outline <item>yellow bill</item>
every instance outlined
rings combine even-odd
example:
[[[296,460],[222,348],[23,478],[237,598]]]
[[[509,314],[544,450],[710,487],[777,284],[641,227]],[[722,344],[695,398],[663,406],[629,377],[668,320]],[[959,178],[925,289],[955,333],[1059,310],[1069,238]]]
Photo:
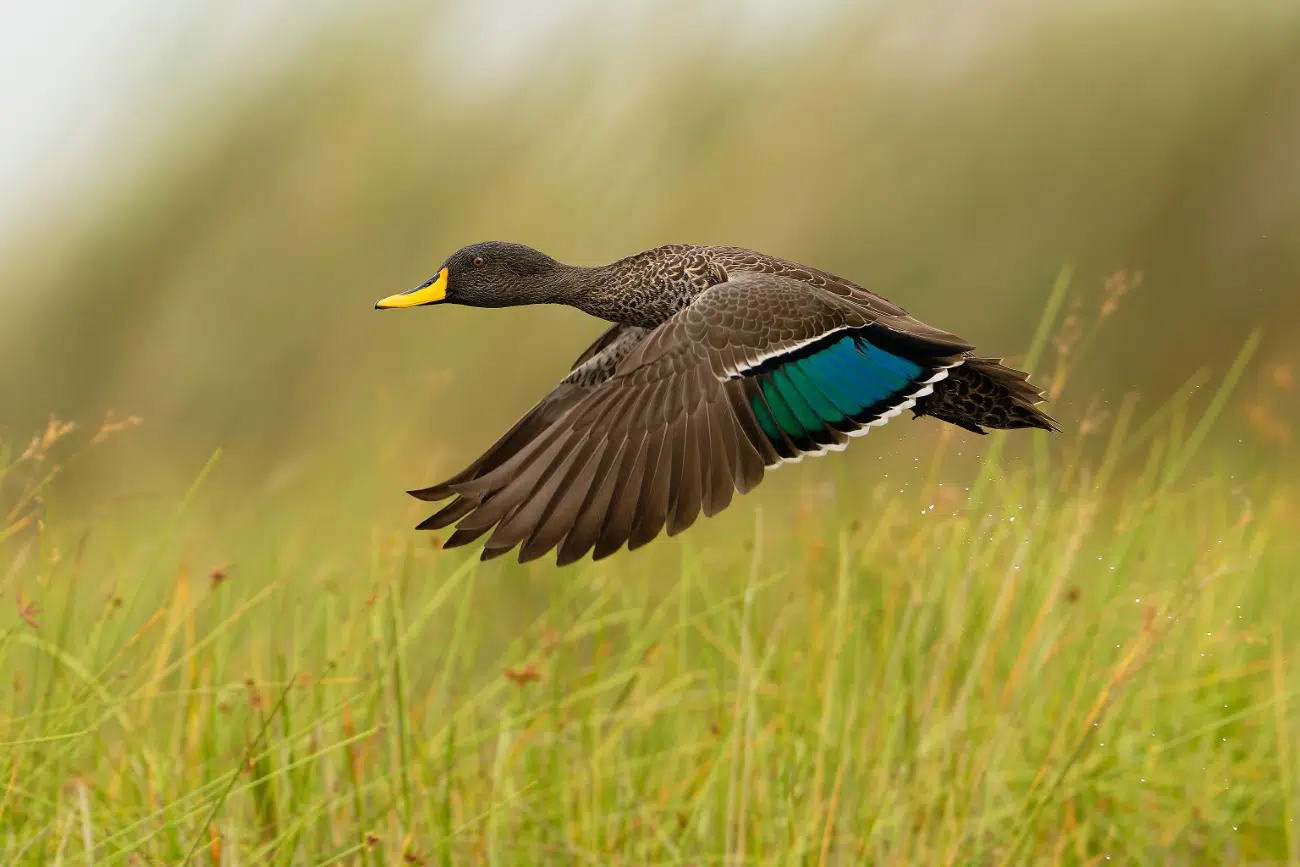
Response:
[[[406,308],[431,304],[443,301],[446,297],[448,270],[445,266],[440,270],[436,276],[425,283],[411,290],[383,298],[374,305],[376,309]]]

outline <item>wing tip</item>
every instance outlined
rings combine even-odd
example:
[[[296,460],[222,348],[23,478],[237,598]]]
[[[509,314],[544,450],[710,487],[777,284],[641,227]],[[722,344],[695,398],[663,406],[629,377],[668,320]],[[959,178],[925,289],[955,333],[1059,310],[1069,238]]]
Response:
[[[419,500],[427,502],[435,502],[447,498],[455,493],[449,482],[443,482],[428,487],[406,491],[407,494]]]

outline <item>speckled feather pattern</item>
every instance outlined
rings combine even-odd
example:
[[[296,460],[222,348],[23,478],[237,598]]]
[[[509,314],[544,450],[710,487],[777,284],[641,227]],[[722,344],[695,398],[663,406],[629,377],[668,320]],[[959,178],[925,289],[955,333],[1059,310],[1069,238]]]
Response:
[[[888,301],[856,285],[822,271],[741,248],[710,246],[664,245],[617,261],[601,268],[586,269],[575,305],[594,316],[623,325],[654,328],[687,306],[706,289],[727,281],[732,274],[755,273],[785,277],[841,295],[852,295],[860,303],[882,314],[905,317],[905,311]]]
[[[941,334],[909,316],[903,308],[849,281],[820,270],[742,248],[715,246],[664,245],[592,270],[596,277],[584,290],[585,301],[577,305],[590,314],[618,324],[611,332],[624,336],[595,352],[600,359],[583,373],[584,382],[593,385],[607,377],[640,337],[686,308],[704,291],[737,275],[751,273],[786,277],[849,299],[872,315],[888,317],[901,327]],[[919,400],[913,414],[930,415],[981,434],[986,427],[995,429],[1033,427],[1054,429],[1054,424],[1035,408],[1044,396],[1021,374],[1001,366],[998,359],[983,359],[935,388],[934,393]]]
[[[645,544],[662,532],[680,533],[701,515],[712,515],[760,482],[765,469],[837,448],[907,409],[983,433],[984,428],[1056,427],[1035,405],[1043,399],[1024,374],[973,354],[973,347],[953,335],[921,323],[896,304],[828,272],[740,248],[668,244],[594,269],[555,265],[516,301],[495,298],[490,306],[541,301],[569,304],[613,323],[577,360],[567,376],[474,463],[443,483],[411,493],[426,500],[452,500],[420,527],[457,527],[446,545],[465,545],[486,536],[484,559],[518,548],[523,561],[556,549],[559,564]]]

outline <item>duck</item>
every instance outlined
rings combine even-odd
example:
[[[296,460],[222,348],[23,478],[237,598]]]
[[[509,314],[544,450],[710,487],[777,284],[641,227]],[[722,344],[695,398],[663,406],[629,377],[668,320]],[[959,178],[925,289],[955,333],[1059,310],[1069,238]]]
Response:
[[[485,538],[480,558],[487,561],[517,549],[521,564],[555,551],[557,566],[638,549],[664,533],[672,537],[757,487],[768,469],[845,448],[847,443],[909,410],[981,435],[989,430],[1034,429],[1060,431],[1058,423],[1038,407],[1047,397],[1023,372],[976,353],[974,346],[951,333],[926,325],[896,304],[845,278],[802,264],[740,247],[669,244],[598,266],[570,266],[522,243],[489,241],[466,246],[449,256],[428,281],[375,302],[376,309],[402,309],[449,304],[488,308],[564,304],[610,323],[557,384],[476,459],[442,482],[407,492],[421,501],[447,503],[417,526],[418,530],[454,529],[441,547],[454,548]]]

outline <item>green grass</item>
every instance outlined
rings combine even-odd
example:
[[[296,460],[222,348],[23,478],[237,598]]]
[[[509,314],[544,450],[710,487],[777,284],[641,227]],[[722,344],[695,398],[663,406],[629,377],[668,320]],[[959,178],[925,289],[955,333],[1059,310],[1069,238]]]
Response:
[[[63,532],[46,500],[73,432],[54,426],[25,451],[0,449],[0,486],[13,510],[0,514],[0,586],[10,606],[0,622],[0,862],[7,864],[1023,864],[1300,863],[1296,824],[1297,592],[1290,488],[1273,475],[1243,480],[1205,453],[1206,437],[1256,344],[1254,337],[1199,412],[1200,376],[1141,424],[1130,399],[1112,417],[1106,446],[1090,453],[1068,437],[1038,438],[1030,460],[1002,459],[1003,437],[995,435],[971,478],[954,484],[949,435],[915,484],[834,505],[753,497],[682,541],[570,569],[477,563],[472,554],[442,551],[394,523],[368,540],[309,527],[307,504],[253,503],[227,568],[197,567],[224,526],[202,518],[204,472],[166,516],[110,504],[86,533]],[[1061,280],[1030,356],[1040,355],[1066,287]]]
[[[456,4],[366,4],[314,37],[276,42],[273,66],[187,87],[129,125],[160,132],[123,161],[105,147],[95,181],[27,216],[23,233],[0,243],[0,864],[743,864],[1300,864],[1296,825],[1300,605],[1294,451],[1282,446],[1295,421],[1296,226],[1294,111],[1296,4],[1042,4],[1009,3],[986,51],[930,27],[948,4],[844,9],[755,43],[741,26],[703,27],[694,4],[668,3],[616,40],[571,27],[511,83],[475,85],[463,55],[433,47],[431,33],[474,50]],[[399,493],[471,456],[556,378],[600,325],[554,309],[372,316],[372,301],[424,278],[456,246],[489,237],[523,240],[568,261],[594,264],[665,242],[737,243],[824,267],[870,286],[993,354],[1017,347],[1062,249],[1079,249],[1081,284],[1110,273],[1102,298],[1068,298],[1061,280],[1028,359],[1011,359],[1049,387],[1067,433],[976,436],[898,421],[841,455],[783,470],[721,516],[634,554],[560,571],[442,551],[409,528],[426,515]],[[147,417],[141,431],[48,429],[29,450],[22,435],[53,407],[84,422],[109,405]],[[1278,336],[1244,380],[1255,339],[1230,367],[1233,334],[1263,319]],[[1212,362],[1222,378],[1198,371],[1155,410],[1116,390],[1174,391],[1185,367]],[[182,80],[187,67],[163,64],[154,78]]]

